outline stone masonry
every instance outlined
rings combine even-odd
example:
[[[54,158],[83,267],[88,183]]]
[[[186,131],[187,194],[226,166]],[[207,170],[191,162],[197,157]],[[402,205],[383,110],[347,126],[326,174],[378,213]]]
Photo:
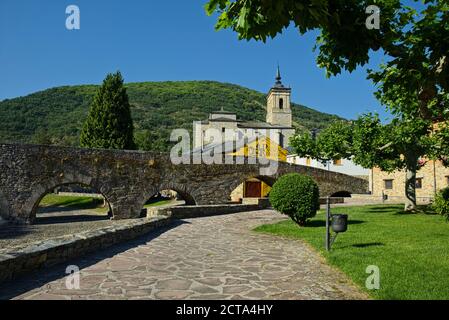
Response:
[[[133,151],[103,150],[48,146],[9,144],[0,144],[0,215],[5,219],[22,223],[32,223],[35,218],[37,208],[42,197],[56,187],[69,184],[79,184],[94,188],[106,198],[110,205],[114,219],[139,218],[144,203],[160,190],[170,189],[179,193],[188,204],[221,204],[229,202],[231,193],[234,189],[247,179],[256,177],[271,186],[280,175],[293,172],[311,176],[319,185],[321,197],[341,191],[352,193],[364,193],[368,191],[368,182],[359,178],[315,168],[278,162],[278,169],[274,175],[261,175],[261,164],[248,164],[245,158],[245,164],[224,164],[220,165],[190,164],[175,165],[170,160],[169,154]]]

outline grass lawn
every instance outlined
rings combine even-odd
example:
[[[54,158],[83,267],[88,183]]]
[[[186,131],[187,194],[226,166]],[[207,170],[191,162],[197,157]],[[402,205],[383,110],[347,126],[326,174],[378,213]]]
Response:
[[[379,205],[375,206],[343,207],[333,209],[331,213],[347,213],[349,217],[348,232],[339,235],[329,254],[324,249],[325,225],[325,216],[324,211],[320,211],[307,227],[300,228],[290,220],[271,225],[265,225],[255,228],[256,231],[290,237],[304,239],[323,254],[329,263],[336,266],[348,275],[356,283],[374,298],[379,299],[449,299],[449,225],[444,218],[438,215],[422,214],[403,214],[403,205]],[[377,265],[380,270],[380,290],[367,290],[365,286],[367,276],[366,269],[368,265]]]
[[[45,196],[41,201],[39,205],[41,207],[60,207],[69,208],[75,210],[89,210],[99,214],[105,214],[108,212],[108,208],[101,207],[103,204],[103,200],[99,198],[86,197],[78,196],[62,196],[55,194],[50,193]]]

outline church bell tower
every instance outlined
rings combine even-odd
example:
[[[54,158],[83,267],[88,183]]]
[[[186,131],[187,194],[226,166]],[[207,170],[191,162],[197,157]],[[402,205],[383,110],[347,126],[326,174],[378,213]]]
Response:
[[[270,124],[285,127],[292,127],[292,121],[291,98],[291,89],[284,87],[281,81],[281,77],[279,65],[277,69],[276,80],[275,85],[271,88],[268,94],[267,101],[267,109],[266,122]]]

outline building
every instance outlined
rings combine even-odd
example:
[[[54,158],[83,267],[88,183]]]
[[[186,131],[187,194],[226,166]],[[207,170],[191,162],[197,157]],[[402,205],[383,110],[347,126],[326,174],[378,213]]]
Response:
[[[307,158],[303,158],[298,156],[294,154],[287,155],[287,162],[299,165],[309,166],[326,170],[340,173],[364,178],[368,179],[370,172],[370,170],[357,165],[353,161],[346,159],[341,159],[329,161],[325,164],[315,159]]]
[[[427,203],[432,200],[437,192],[442,189],[449,186],[449,168],[444,167],[441,161],[425,160],[423,158],[424,164],[417,173],[416,186],[416,191],[417,201],[421,203]],[[401,202],[405,200],[405,188],[406,174],[405,170],[397,171],[390,173],[385,172],[376,167],[370,171],[370,188],[374,197],[379,198],[385,196],[388,200],[393,201]]]
[[[225,142],[221,145],[219,150],[224,150],[224,153],[229,156],[256,158],[263,158],[273,160],[286,162],[288,153],[287,150],[281,147],[269,138],[264,136],[254,136],[245,141],[245,143],[239,148],[232,150],[234,143],[230,141]],[[230,195],[232,202],[240,202],[244,199],[257,198],[266,198],[272,188],[266,183],[254,177],[242,182]],[[194,150],[193,153],[197,153],[201,152],[210,153],[214,150],[217,150],[217,145],[213,144],[209,144],[201,149],[199,148]],[[227,153],[226,150],[231,150]]]
[[[195,122],[193,126],[194,142],[193,140],[194,152],[207,152],[221,143],[220,149],[227,155],[254,157],[263,157],[271,160],[286,161],[290,137],[294,135],[291,104],[291,89],[286,87],[282,84],[280,71],[278,66],[275,83],[267,95],[266,116],[266,121],[244,121],[237,119],[237,114],[223,110],[212,112],[206,120]],[[245,198],[262,198],[267,196],[270,190],[270,186],[254,177],[242,183],[231,194],[231,201],[241,201]]]
[[[203,149],[209,144],[217,144],[216,139],[211,139],[212,129],[220,134],[221,142],[232,141],[240,141],[246,137],[259,136],[263,136],[270,137],[271,141],[283,148],[287,148],[290,137],[294,135],[295,131],[292,124],[291,95],[291,89],[284,86],[281,81],[280,71],[278,66],[275,85],[270,89],[267,97],[266,116],[266,122],[256,121],[243,121],[238,119],[236,114],[222,110],[211,113],[206,120],[194,122],[193,131],[194,138],[193,145],[194,149]]]

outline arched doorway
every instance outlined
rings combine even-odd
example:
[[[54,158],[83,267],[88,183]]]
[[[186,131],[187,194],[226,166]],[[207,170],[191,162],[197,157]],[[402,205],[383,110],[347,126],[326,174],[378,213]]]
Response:
[[[231,193],[231,202],[241,202],[245,198],[251,198],[255,199],[260,198],[267,198],[274,182],[273,178],[264,177],[260,176],[252,177],[246,179],[235,188]]]

